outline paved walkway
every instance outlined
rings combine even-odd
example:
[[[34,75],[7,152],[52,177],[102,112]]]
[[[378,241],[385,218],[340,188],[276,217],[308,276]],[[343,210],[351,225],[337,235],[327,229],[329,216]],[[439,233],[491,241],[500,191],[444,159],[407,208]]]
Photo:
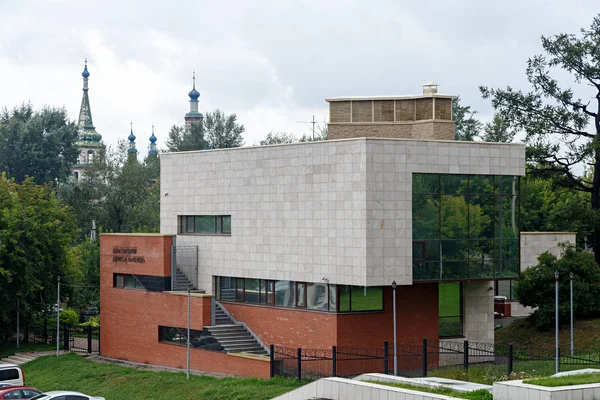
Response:
[[[57,353],[54,351],[40,351],[38,352],[20,352],[6,358],[0,359],[0,364],[13,364],[20,365],[32,361],[41,356],[51,355],[55,355]],[[64,350],[60,350],[59,354],[65,354]]]

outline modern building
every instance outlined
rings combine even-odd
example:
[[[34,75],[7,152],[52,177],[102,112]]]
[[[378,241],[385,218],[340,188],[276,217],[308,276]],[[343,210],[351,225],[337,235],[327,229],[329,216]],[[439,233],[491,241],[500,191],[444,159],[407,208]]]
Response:
[[[80,153],[76,164],[71,167],[73,178],[78,181],[84,178],[86,168],[92,163],[94,158],[97,154],[102,144],[102,136],[96,130],[93,124],[91,109],[89,98],[89,91],[88,82],[90,74],[87,67],[87,60],[86,58],[84,69],[82,73],[83,81],[83,95],[81,103],[78,121],[79,138],[76,144],[80,148]]]
[[[269,376],[264,357],[269,345],[322,349],[334,346],[381,347],[384,341],[393,342],[393,284],[396,296],[397,341],[404,344],[421,344],[422,338],[494,343],[494,295],[499,282],[509,282],[519,277],[520,263],[519,200],[520,177],[525,174],[525,145],[454,141],[454,125],[451,118],[452,96],[437,94],[437,85],[427,84],[422,95],[338,98],[328,99],[330,107],[329,141],[162,154],[161,159],[161,235],[101,235],[102,354],[109,357],[174,366],[185,365],[185,352],[187,305],[182,296],[191,288],[191,324],[194,352],[192,368],[254,376]]]

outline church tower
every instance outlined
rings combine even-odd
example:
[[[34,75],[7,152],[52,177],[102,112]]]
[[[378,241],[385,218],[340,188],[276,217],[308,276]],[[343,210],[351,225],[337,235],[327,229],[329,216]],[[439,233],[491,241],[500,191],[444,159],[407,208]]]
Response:
[[[200,93],[196,90],[195,85],[195,70],[193,76],[193,89],[187,94],[190,98],[190,110],[184,117],[185,121],[185,125],[187,130],[191,129],[191,124],[195,122],[202,122],[204,118],[203,114],[198,111],[198,105],[199,103],[198,98],[200,97]]]
[[[97,133],[93,124],[90,104],[88,90],[88,81],[90,74],[87,68],[87,59],[85,59],[85,65],[82,73],[83,81],[83,95],[79,114],[78,125],[79,135],[77,145],[80,151],[77,163],[71,168],[74,179],[78,181],[84,178],[85,170],[93,161],[101,146],[102,135]]]
[[[136,138],[136,137],[133,133],[132,125],[132,121],[130,124],[131,128],[130,130],[130,134],[128,137],[129,144],[128,153],[128,160],[133,160],[137,161],[137,151],[135,142]]]
[[[149,139],[150,143],[148,149],[148,156],[152,156],[156,157],[158,154],[157,146],[156,143],[157,139],[154,133],[154,125],[152,125],[152,134]]]

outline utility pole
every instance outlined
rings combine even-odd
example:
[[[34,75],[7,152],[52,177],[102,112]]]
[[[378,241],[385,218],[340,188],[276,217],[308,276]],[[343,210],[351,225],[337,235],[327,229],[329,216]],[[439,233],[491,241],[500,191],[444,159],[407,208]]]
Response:
[[[60,342],[59,337],[60,329],[59,331],[60,317],[60,274],[57,278],[57,284],[58,288],[57,293],[57,315],[56,336],[56,355],[58,358],[59,354],[59,348]]]

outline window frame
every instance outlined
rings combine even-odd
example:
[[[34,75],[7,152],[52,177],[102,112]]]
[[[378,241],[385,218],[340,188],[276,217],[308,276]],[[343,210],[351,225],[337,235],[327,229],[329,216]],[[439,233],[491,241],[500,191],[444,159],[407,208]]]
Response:
[[[231,236],[231,215],[178,215],[178,234],[183,235],[214,236]],[[196,221],[197,217],[213,217],[213,232],[197,232]],[[223,221],[229,217],[229,231],[223,230]],[[190,231],[190,221],[192,225]]]
[[[113,288],[129,290],[138,290],[147,291],[147,289],[137,277],[133,274],[113,273]],[[125,286],[126,278],[129,277],[133,277],[134,286],[132,287]]]

